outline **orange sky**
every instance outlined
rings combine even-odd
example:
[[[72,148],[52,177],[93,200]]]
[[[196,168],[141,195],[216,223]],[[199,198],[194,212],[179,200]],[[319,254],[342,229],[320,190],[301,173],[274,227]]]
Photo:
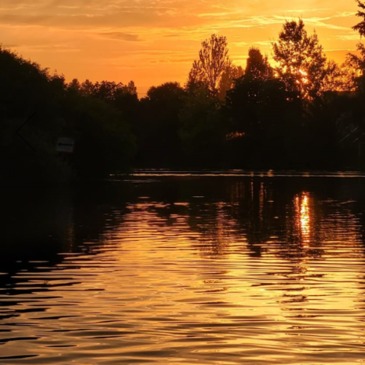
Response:
[[[135,81],[140,96],[144,95],[148,88],[169,81],[177,81],[184,85],[193,60],[197,57],[201,42],[213,33],[227,36],[231,58],[235,64],[245,66],[245,59],[251,46],[259,47],[263,53],[271,57],[271,43],[276,41],[285,20],[302,18],[309,33],[316,31],[329,59],[343,60],[345,52],[354,51],[360,36],[350,28],[360,20],[354,16],[357,10],[356,0],[278,0],[272,1],[252,0],[85,0],[0,0],[0,30],[2,46],[12,49],[22,56],[65,76],[68,81],[77,77],[81,82],[87,78],[93,81],[111,80],[124,82]]]

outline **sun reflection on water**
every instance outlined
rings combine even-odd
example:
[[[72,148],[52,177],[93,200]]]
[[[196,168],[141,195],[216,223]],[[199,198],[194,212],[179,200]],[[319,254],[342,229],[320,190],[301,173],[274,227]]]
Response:
[[[133,193],[122,208],[119,194],[109,210],[103,210],[97,220],[74,220],[73,228],[82,237],[84,249],[90,241],[81,228],[101,225],[93,246],[82,254],[63,255],[64,259],[54,267],[45,268],[43,263],[33,271],[22,271],[12,276],[13,288],[3,287],[0,296],[3,331],[0,337],[1,360],[27,363],[13,357],[40,356],[32,362],[61,364],[73,362],[106,364],[127,363],[235,364],[249,363],[304,364],[354,363],[363,360],[365,271],[364,264],[363,218],[354,207],[354,190],[340,184],[333,199],[328,199],[327,190],[303,186],[285,186],[281,181],[248,179],[224,182],[220,185],[213,181],[211,187],[206,180],[131,185]],[[167,196],[169,187],[174,193]]]
[[[310,203],[310,193],[306,192],[303,192],[295,196],[294,200],[295,210],[295,224],[298,229],[302,244],[306,246],[310,246],[311,232],[311,223],[312,219],[311,217],[312,213]]]

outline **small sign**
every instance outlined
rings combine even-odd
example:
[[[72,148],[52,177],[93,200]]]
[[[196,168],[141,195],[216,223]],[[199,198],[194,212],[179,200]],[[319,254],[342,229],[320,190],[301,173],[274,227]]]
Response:
[[[57,139],[56,151],[58,152],[69,153],[73,153],[74,149],[74,139],[67,137],[61,137]]]

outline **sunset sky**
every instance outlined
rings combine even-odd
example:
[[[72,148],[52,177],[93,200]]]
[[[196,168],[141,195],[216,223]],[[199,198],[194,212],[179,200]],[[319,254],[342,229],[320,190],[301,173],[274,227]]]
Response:
[[[354,51],[360,36],[350,28],[361,20],[356,18],[357,4],[355,0],[277,0],[273,1],[247,0],[99,0],[0,0],[0,29],[2,46],[17,52],[21,56],[64,75],[67,81],[77,77],[81,82],[87,79],[94,81],[107,80],[127,83],[132,79],[136,84],[139,95],[143,96],[148,88],[169,81],[185,82],[193,60],[197,57],[201,42],[215,32],[227,37],[231,58],[236,65],[244,66],[249,47],[259,47],[261,51],[271,57],[271,44],[276,40],[285,20],[302,18],[310,35],[315,30],[329,58],[342,61],[347,51]]]

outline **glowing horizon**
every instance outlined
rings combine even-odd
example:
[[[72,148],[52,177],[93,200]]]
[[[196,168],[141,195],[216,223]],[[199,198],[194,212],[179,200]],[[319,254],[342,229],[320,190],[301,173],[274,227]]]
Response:
[[[139,95],[143,95],[149,87],[159,85],[165,82],[174,81],[184,84],[193,61],[197,56],[201,42],[213,33],[218,33],[227,37],[230,56],[234,64],[244,67],[249,48],[257,47],[271,59],[271,44],[276,41],[285,21],[300,18],[305,22],[307,32],[311,34],[315,31],[329,59],[342,63],[346,53],[353,52],[360,37],[352,28],[359,20],[355,15],[357,8],[356,1],[341,0],[336,2],[325,0],[319,6],[317,1],[282,0],[275,2],[275,6],[256,0],[247,1],[233,0],[228,4],[221,0],[206,1],[158,0],[148,2],[140,0],[111,0],[104,4],[94,0],[40,0],[36,2],[28,0],[2,0],[0,7],[0,28],[2,36],[1,42],[2,46],[16,52],[21,56],[37,63],[42,67],[64,75],[67,81],[77,78],[81,81],[88,79],[95,81],[107,80],[128,83],[131,79],[135,82]]]

